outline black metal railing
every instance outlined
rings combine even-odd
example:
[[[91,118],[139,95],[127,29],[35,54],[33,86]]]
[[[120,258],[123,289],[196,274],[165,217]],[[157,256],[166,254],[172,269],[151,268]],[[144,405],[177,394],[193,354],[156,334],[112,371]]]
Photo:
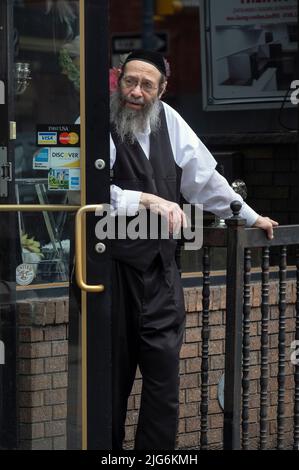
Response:
[[[209,334],[210,268],[209,251],[211,247],[226,247],[227,253],[226,288],[226,320],[224,408],[223,449],[250,449],[250,420],[249,422],[250,402],[250,361],[251,289],[252,249],[262,248],[261,269],[261,318],[259,328],[260,332],[259,413],[259,431],[257,446],[260,450],[269,448],[269,420],[268,415],[270,390],[269,385],[269,331],[270,309],[269,298],[270,276],[270,252],[273,247],[279,247],[278,280],[278,371],[277,375],[276,438],[275,448],[280,449],[286,448],[285,437],[285,405],[287,352],[285,327],[286,323],[287,255],[289,246],[297,246],[295,266],[296,272],[295,330],[293,334],[295,340],[299,340],[299,225],[283,226],[274,229],[274,239],[268,240],[263,230],[245,227],[245,220],[240,218],[239,213],[241,206],[237,200],[231,205],[233,216],[226,221],[227,228],[205,228],[203,246],[203,307],[202,340],[201,395],[201,436],[200,441],[202,449],[208,449],[209,377]],[[299,362],[294,366],[293,389],[293,411],[292,448],[299,450]]]

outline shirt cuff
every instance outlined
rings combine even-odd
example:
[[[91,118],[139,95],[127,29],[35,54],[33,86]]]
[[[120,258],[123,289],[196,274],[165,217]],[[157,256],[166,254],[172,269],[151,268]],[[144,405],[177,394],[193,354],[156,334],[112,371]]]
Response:
[[[250,227],[254,224],[259,216],[253,209],[244,202],[243,203],[240,213],[240,217],[246,219],[246,225]]]
[[[135,216],[139,209],[140,200],[142,192],[138,191],[128,190],[123,190],[120,197],[118,207],[118,214],[120,215]]]

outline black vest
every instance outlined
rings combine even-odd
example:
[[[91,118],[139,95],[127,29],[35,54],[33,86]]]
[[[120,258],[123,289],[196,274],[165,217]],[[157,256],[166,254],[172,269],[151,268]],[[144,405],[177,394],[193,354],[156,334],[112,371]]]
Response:
[[[164,108],[161,103],[160,112],[161,124],[158,132],[150,135],[150,155],[148,160],[137,140],[132,144],[121,142],[113,128],[110,130],[116,149],[116,159],[112,173],[111,183],[123,189],[140,191],[157,195],[167,200],[180,203],[180,195],[181,170],[175,162],[168,132]],[[171,238],[153,240],[148,238],[133,240],[128,239],[122,240],[118,239],[111,241],[111,252],[112,258],[128,264],[142,271],[146,270],[159,252],[165,265],[169,264],[174,258],[177,242]],[[128,217],[128,223],[132,218]]]

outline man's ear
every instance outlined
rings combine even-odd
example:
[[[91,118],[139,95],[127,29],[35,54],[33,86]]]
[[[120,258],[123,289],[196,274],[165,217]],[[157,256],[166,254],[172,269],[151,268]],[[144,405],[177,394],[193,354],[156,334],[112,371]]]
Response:
[[[161,98],[166,91],[167,85],[167,81],[165,81],[162,86],[162,88],[159,94],[159,99]]]

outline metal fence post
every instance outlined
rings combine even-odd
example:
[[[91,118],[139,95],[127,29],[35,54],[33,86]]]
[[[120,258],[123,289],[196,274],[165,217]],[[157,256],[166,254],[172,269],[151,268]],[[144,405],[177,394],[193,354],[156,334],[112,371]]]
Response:
[[[230,204],[234,216],[226,220],[227,230],[227,267],[226,290],[226,326],[225,349],[225,374],[224,397],[224,418],[223,439],[224,449],[240,449],[241,443],[240,435],[241,423],[241,393],[242,359],[242,327],[243,305],[244,265],[244,236],[245,220],[240,218],[239,213],[242,205],[239,201],[235,201]]]

